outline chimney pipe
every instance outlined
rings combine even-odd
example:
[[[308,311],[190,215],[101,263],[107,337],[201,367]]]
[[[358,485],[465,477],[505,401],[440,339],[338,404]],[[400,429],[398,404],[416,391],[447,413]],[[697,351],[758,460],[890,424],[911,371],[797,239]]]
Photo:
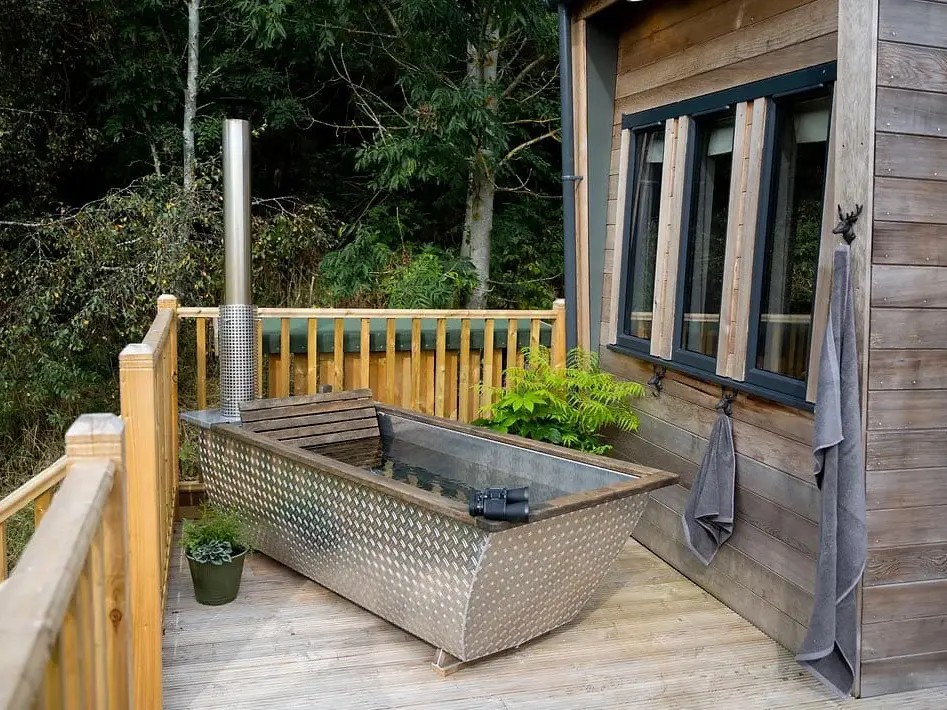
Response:
[[[223,128],[225,292],[224,301],[220,308],[220,358],[221,414],[228,418],[239,418],[239,404],[253,399],[256,391],[256,377],[254,336],[255,310],[251,303],[250,176],[249,123],[243,120],[226,119]]]

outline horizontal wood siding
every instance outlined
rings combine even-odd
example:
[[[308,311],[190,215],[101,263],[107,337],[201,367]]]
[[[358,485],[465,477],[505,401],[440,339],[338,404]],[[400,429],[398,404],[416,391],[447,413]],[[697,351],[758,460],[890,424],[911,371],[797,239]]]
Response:
[[[869,553],[863,593],[862,694],[872,695],[947,684],[947,366],[947,71],[947,2],[925,0],[880,0],[874,222],[866,457]]]
[[[720,387],[669,372],[660,397],[649,396],[635,403],[642,422],[637,433],[615,437],[616,455],[680,473],[682,483],[653,496],[634,537],[782,644],[795,651],[804,636],[811,609],[817,547],[820,497],[813,479],[810,447],[812,415],[741,394],[733,407],[733,427],[737,458],[736,522],[734,535],[708,568],[700,564],[682,543],[680,516],[717,414],[714,407],[720,398]],[[620,39],[609,215],[617,211],[621,116],[834,60],[837,53],[838,0],[693,0],[680,3],[654,3],[628,7],[635,24],[624,29]],[[603,366],[620,377],[644,383],[653,375],[652,365],[601,348]],[[615,219],[610,217],[604,277],[608,283],[614,277]],[[609,288],[602,309],[602,345],[608,343],[609,321],[613,310]]]

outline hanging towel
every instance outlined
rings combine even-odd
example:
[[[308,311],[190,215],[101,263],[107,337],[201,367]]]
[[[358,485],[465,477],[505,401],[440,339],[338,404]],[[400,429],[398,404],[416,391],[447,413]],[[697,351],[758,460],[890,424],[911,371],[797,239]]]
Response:
[[[850,247],[841,245],[835,250],[830,312],[821,352],[813,441],[816,481],[822,492],[820,539],[813,607],[807,634],[796,656],[797,660],[819,679],[842,696],[850,694],[854,683],[857,629],[855,588],[865,569],[867,553],[866,511],[863,452],[861,440],[860,387],[855,335],[853,296],[850,278]]]
[[[732,535],[734,518],[735,458],[730,419],[725,413],[721,413],[711,432],[707,447],[682,517],[685,540],[689,549],[705,565],[709,565],[720,547]]]

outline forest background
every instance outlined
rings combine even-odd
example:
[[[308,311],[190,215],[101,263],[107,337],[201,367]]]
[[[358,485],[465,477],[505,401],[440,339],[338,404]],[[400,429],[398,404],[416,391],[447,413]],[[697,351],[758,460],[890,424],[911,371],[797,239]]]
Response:
[[[153,316],[157,295],[172,292],[185,305],[219,304],[222,288],[221,120],[247,118],[252,128],[253,296],[257,305],[400,307],[549,307],[562,288],[558,71],[555,16],[536,0],[0,0],[3,34],[0,38],[0,498],[61,453],[62,430],[82,411],[117,411],[117,354],[126,342],[140,340]]]

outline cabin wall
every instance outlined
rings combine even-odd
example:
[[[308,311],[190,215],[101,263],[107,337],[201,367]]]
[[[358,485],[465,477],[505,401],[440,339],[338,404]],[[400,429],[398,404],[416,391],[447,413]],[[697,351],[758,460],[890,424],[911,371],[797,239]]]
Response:
[[[869,556],[863,591],[862,694],[866,696],[945,684],[947,680],[947,386],[947,73],[947,3],[916,0],[879,0],[874,231],[872,243],[871,300],[866,466],[868,513]]]
[[[703,567],[683,545],[680,516],[717,412],[713,408],[720,398],[720,387],[669,371],[659,397],[648,396],[637,403],[641,424],[637,434],[617,436],[615,454],[680,473],[682,484],[654,493],[634,537],[787,648],[796,649],[804,637],[811,608],[818,540],[819,493],[814,484],[810,447],[812,414],[741,394],[733,408],[733,429],[738,461],[735,532],[710,567]],[[696,0],[685,3],[647,3],[625,6],[630,25],[620,36],[613,134],[601,328],[601,357],[604,368],[626,379],[645,383],[654,373],[650,364],[608,349],[612,301],[613,256],[619,180],[620,122],[623,115],[835,60],[837,52],[838,0]]]

